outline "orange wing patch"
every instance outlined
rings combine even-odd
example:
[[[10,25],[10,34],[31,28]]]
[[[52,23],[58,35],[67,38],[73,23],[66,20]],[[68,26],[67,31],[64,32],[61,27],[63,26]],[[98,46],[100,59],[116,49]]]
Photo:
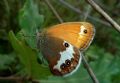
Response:
[[[94,36],[95,32],[95,30],[93,26],[92,25],[92,24],[85,22],[66,22],[68,23],[64,23],[53,26],[52,27],[47,29],[47,34],[52,36],[55,37],[65,40],[69,42],[73,45],[81,50],[84,50],[88,47],[92,40]]]

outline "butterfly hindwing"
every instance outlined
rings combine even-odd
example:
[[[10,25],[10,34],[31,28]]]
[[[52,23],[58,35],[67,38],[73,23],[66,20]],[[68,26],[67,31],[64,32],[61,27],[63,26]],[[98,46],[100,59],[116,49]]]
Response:
[[[81,61],[81,55],[78,49],[68,42],[59,38],[51,36],[50,36],[46,34],[46,37],[43,38],[45,39],[41,38],[45,41],[43,42],[39,42],[37,43],[41,43],[40,49],[45,59],[48,61],[51,72],[55,75],[62,76],[66,76],[73,73],[77,70],[80,65]]]

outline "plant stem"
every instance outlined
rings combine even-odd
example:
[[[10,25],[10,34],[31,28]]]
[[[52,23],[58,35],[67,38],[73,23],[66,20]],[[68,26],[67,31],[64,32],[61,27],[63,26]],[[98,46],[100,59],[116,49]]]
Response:
[[[95,4],[94,0],[86,0],[86,2],[87,2],[99,13],[110,23],[113,27],[114,28],[119,32],[120,32],[120,25],[115,22],[103,9],[96,3]]]

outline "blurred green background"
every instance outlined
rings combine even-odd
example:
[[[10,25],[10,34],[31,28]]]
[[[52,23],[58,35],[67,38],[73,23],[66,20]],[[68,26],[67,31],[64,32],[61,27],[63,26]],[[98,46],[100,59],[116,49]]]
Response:
[[[90,77],[87,72],[81,64],[81,66],[77,72],[71,76],[65,78],[52,76],[48,68],[38,64],[35,60],[35,58],[33,61],[34,63],[30,63],[29,59],[30,55],[33,59],[33,57],[38,57],[32,55],[40,55],[35,53],[31,49],[35,47],[35,41],[33,41],[26,39],[20,38],[14,35],[15,34],[19,34],[22,29],[26,35],[30,35],[30,36],[34,35],[35,31],[40,28],[44,28],[60,23],[59,21],[48,6],[45,1],[46,0],[0,0],[0,79],[0,83],[23,83],[22,81],[17,81],[11,80],[13,81],[5,80],[1,79],[1,77],[18,76],[24,77],[31,76],[36,79],[40,81],[40,83],[92,83],[92,81]],[[49,0],[50,2],[57,11],[60,16],[63,20],[65,22],[71,22],[75,21],[79,22],[82,21],[86,21],[91,23],[95,26],[96,32],[95,38],[94,39],[91,45],[87,51],[86,50],[85,55],[90,65],[95,73],[95,74],[100,82],[101,83],[120,83],[120,33],[115,30],[111,25],[84,0]],[[120,23],[120,1],[118,0],[94,0],[118,23],[119,25]],[[28,30],[32,25],[31,31],[31,35]],[[23,42],[21,47],[18,45],[21,41]],[[25,49],[24,53],[20,48],[25,48]],[[26,41],[29,45],[29,48],[27,47],[26,46]],[[31,65],[32,64],[31,71],[28,69],[30,69],[29,64]],[[10,33],[10,29],[11,30],[15,33],[14,34]],[[21,57],[21,55],[26,56],[24,60],[24,57]],[[28,83],[27,80],[25,83]],[[26,60],[28,60],[28,64],[27,61],[25,61]],[[18,38],[19,40],[15,39]],[[26,70],[23,69],[26,68]],[[9,37],[8,35],[9,32]]]

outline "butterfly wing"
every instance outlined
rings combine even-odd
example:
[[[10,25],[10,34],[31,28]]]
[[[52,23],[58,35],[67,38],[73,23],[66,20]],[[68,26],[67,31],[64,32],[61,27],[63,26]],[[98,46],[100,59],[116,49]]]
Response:
[[[66,22],[68,23],[64,23],[53,26],[51,28],[47,29],[46,33],[47,31],[47,35],[48,34],[54,37],[55,37],[65,40],[69,42],[73,45],[81,50],[85,50],[90,44],[93,39],[95,32],[95,30],[93,26],[92,25],[92,24],[85,22]]]
[[[45,57],[49,64],[51,72],[55,75],[60,76],[67,76],[75,72],[79,67],[81,62],[81,58],[79,50],[71,44],[64,40],[54,37],[47,35],[45,35],[47,36],[41,39],[46,41],[40,42],[39,40],[38,44],[40,44],[40,49],[44,57]]]

